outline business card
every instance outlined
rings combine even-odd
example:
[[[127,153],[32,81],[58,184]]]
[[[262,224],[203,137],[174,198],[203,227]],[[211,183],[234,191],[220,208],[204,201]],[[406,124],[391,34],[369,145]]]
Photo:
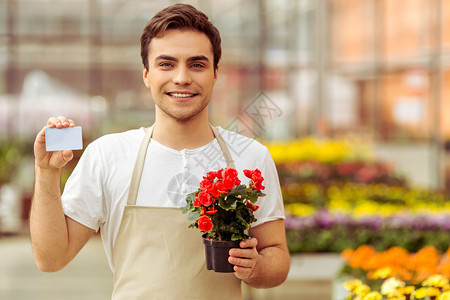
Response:
[[[46,128],[45,131],[46,147],[46,151],[51,151],[74,150],[79,150],[83,148],[82,134],[82,130],[81,126],[76,126],[74,127],[68,127],[59,129],[57,128]]]

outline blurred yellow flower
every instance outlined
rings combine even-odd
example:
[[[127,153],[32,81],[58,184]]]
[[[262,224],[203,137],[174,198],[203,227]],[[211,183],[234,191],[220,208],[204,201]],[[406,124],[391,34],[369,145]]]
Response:
[[[395,295],[387,298],[387,300],[406,300],[406,297],[402,295],[398,294],[399,295]]]
[[[366,277],[371,283],[381,282],[380,293],[386,297],[382,298],[388,300],[413,299],[436,300],[450,300],[450,285],[449,281],[450,271],[450,248],[444,253],[439,252],[434,246],[426,246],[414,253],[410,253],[406,249],[399,247],[392,247],[384,251],[378,252],[372,245],[364,245],[354,249],[347,249],[341,253],[342,259],[346,261],[348,266],[354,269],[359,269],[365,272]],[[374,286],[369,286],[370,289],[374,289],[379,285],[375,284]],[[353,290],[353,300],[357,299]],[[415,289],[419,284],[423,287]]]
[[[449,280],[445,277],[439,274],[437,274],[432,276],[431,276],[424,281],[422,283],[423,286],[428,286],[432,287],[441,288],[445,287],[449,285]]]
[[[346,139],[317,139],[310,137],[297,140],[292,140],[283,143],[281,142],[265,143],[269,150],[273,159],[277,163],[310,160],[314,160],[325,163],[336,163],[348,160],[370,160],[373,156],[372,149],[367,141],[358,140],[358,141]]]
[[[370,291],[370,287],[368,285],[364,284],[359,284],[361,285],[356,286],[353,292],[355,294],[361,298],[368,294]]]
[[[376,270],[373,274],[372,278],[375,279],[383,279],[388,278],[391,274],[392,273],[391,268],[387,267],[383,268]]]
[[[442,293],[441,295],[439,295],[437,299],[440,300],[450,300],[450,292],[446,292]]]
[[[290,204],[286,204],[285,207],[286,213],[289,214],[302,217],[306,216],[313,215],[315,214],[316,210],[312,205],[300,203],[294,203]]]
[[[436,297],[440,295],[441,293],[439,289],[432,287],[424,287],[417,289],[415,293],[415,298],[418,299],[422,299],[426,297]]]
[[[427,295],[427,288],[423,287],[418,289],[415,291],[415,298],[418,299],[422,299],[426,297]]]
[[[404,287],[399,289],[400,294],[407,296],[405,295],[412,295],[410,296],[414,295],[415,289],[415,287],[413,286],[406,286]]]
[[[378,292],[374,291],[372,292],[371,292],[364,296],[363,300],[382,300],[382,295]]]
[[[365,184],[360,184],[348,182],[342,186],[334,185],[329,186],[326,191],[320,189],[317,184],[308,183],[302,184],[297,184],[297,188],[282,191],[290,195],[302,200],[294,203],[302,203],[298,208],[288,206],[288,212],[294,215],[303,216],[310,215],[316,212],[317,209],[315,201],[320,198],[326,198],[326,209],[333,214],[345,214],[357,219],[376,216],[383,217],[389,217],[397,214],[422,215],[450,215],[450,201],[445,202],[440,202],[436,199],[441,195],[429,194],[419,190],[409,190],[405,188],[392,187],[382,184],[371,185]],[[404,197],[408,197],[407,201]]]
[[[349,280],[345,282],[344,283],[343,285],[345,289],[351,292],[355,292],[353,291],[359,286],[363,284],[361,280],[355,279],[353,280]]]
[[[381,294],[386,295],[389,297],[399,295],[399,293],[398,289],[403,287],[405,286],[405,282],[398,279],[394,277],[390,277],[382,283],[381,288]]]
[[[432,297],[434,296],[435,297],[441,294],[441,291],[437,288],[431,287],[427,289],[427,296]]]

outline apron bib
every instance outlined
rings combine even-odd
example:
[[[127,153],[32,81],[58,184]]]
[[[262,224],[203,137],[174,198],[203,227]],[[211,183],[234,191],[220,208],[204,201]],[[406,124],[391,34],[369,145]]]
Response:
[[[124,209],[121,222],[113,249],[113,260],[115,265],[113,299],[133,300],[142,299],[168,300],[183,299],[222,299],[227,300],[242,299],[241,290],[241,281],[232,273],[217,273],[206,270],[204,250],[200,232],[187,227],[193,222],[188,220],[186,215],[182,214],[180,208],[137,206],[136,201],[147,149],[152,135],[153,125],[146,134],[139,150],[131,180],[127,203]],[[221,148],[229,168],[235,168],[228,149],[216,128],[210,126]]]

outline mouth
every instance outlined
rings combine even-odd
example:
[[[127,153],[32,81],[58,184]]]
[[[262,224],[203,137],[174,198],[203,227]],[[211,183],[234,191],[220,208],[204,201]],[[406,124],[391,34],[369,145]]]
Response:
[[[169,96],[174,98],[183,99],[191,98],[199,94],[184,92],[168,92],[170,93],[165,93]]]

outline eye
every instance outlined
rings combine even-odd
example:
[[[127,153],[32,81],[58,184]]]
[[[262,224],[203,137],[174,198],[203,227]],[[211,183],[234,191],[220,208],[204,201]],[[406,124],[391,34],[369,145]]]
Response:
[[[170,68],[174,66],[169,62],[161,62],[159,65],[160,67],[165,68]]]
[[[203,64],[199,63],[194,63],[190,66],[193,68],[202,68],[205,66]]]

